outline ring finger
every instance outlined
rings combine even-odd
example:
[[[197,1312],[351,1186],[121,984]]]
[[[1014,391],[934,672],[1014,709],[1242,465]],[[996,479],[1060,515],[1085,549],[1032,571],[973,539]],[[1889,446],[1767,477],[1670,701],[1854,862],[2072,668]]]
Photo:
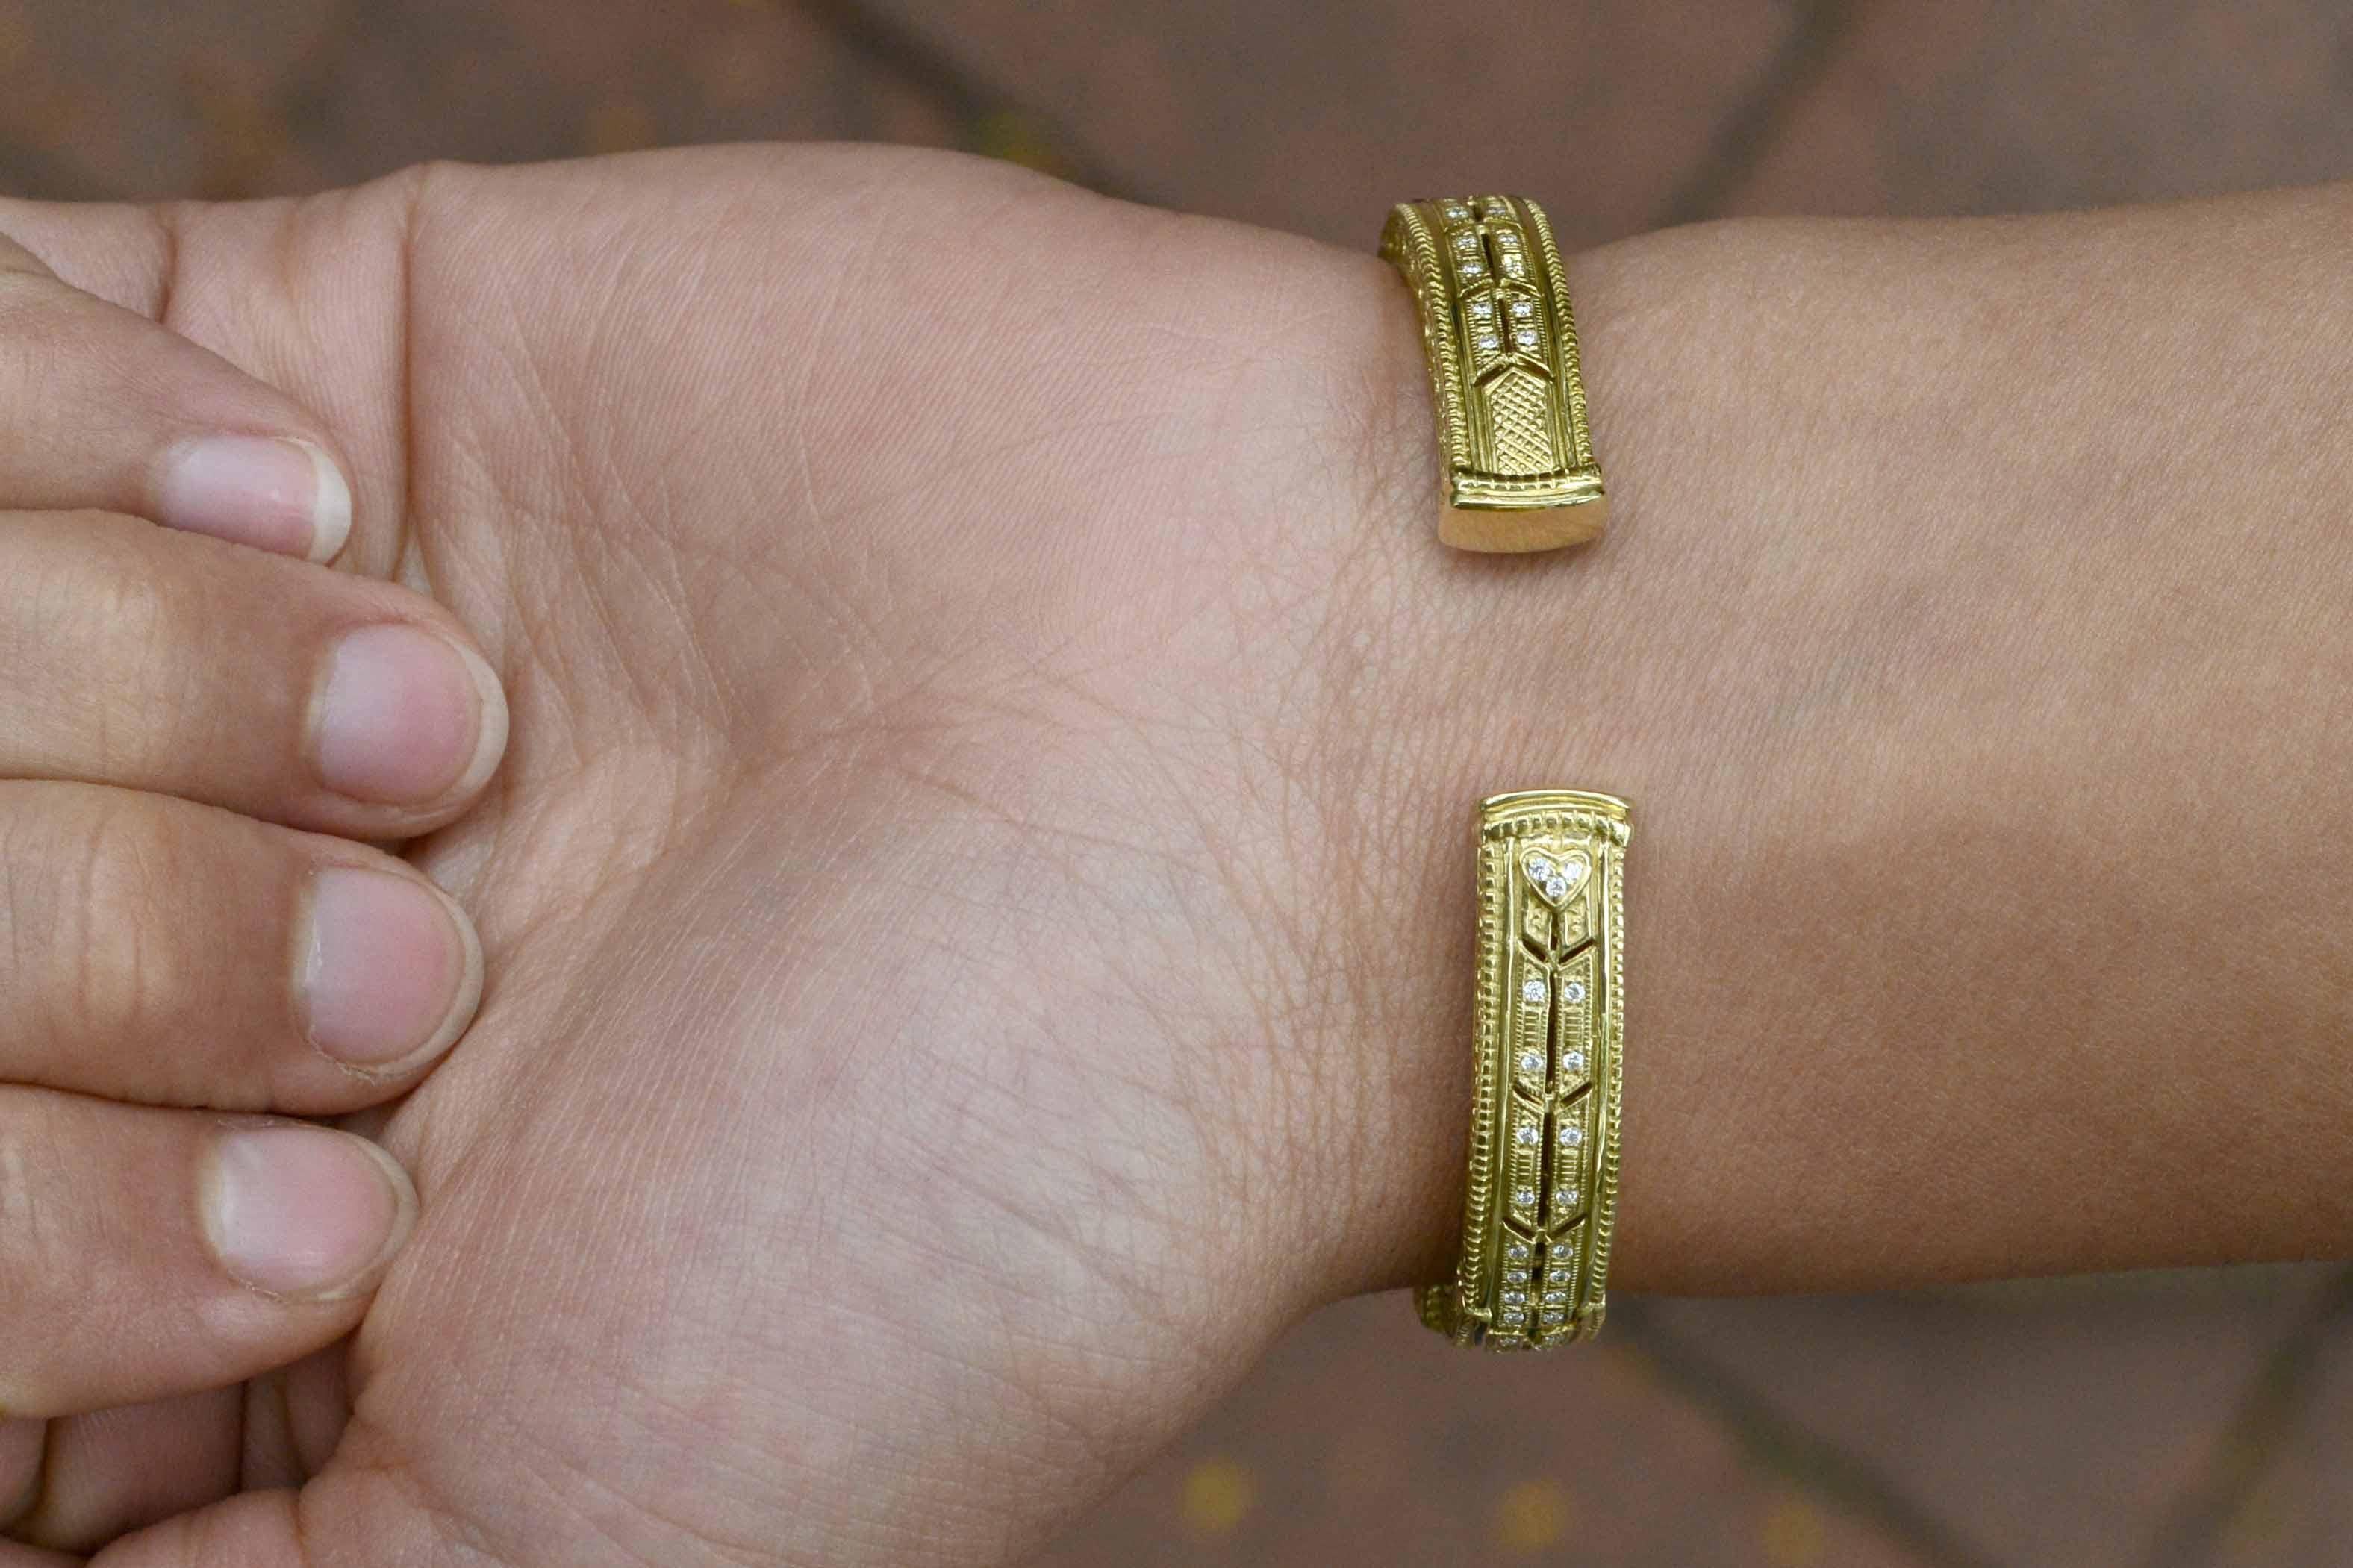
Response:
[[[400,1091],[452,1045],[470,1019],[482,985],[480,945],[459,908],[411,866],[364,845],[284,829],[171,797],[90,785],[0,782],[0,1080],[153,1104],[326,1116],[357,1110]]]

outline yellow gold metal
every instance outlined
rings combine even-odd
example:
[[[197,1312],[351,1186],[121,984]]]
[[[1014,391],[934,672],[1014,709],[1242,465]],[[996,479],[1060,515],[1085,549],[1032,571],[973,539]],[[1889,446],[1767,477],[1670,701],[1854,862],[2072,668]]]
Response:
[[[1479,849],[1479,947],[1474,1037],[1473,1104],[1461,1256],[1454,1279],[1419,1290],[1417,1304],[1424,1323],[1461,1344],[1505,1351],[1544,1348],[1594,1336],[1602,1325],[1618,1187],[1623,1021],[1623,857],[1631,834],[1629,805],[1608,795],[1551,789],[1499,795],[1482,802]]]
[[[1436,405],[1446,489],[1439,532],[1444,543],[1480,552],[1537,552],[1597,539],[1606,526],[1608,503],[1589,436],[1573,316],[1559,254],[1545,213],[1526,198],[1491,195],[1410,202],[1394,208],[1382,238],[1382,255],[1402,272],[1417,300]]]

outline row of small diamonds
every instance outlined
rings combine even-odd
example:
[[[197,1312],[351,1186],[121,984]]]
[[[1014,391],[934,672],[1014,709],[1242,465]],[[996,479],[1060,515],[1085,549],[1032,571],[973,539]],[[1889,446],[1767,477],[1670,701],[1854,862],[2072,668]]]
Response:
[[[1487,230],[1493,241],[1495,264],[1508,279],[1525,280],[1529,265],[1523,236],[1508,202],[1499,198],[1484,198],[1475,215],[1468,205],[1455,200],[1441,204],[1440,209],[1447,228],[1453,261],[1459,275],[1467,281],[1477,281],[1487,277],[1488,258],[1477,220],[1485,219],[1490,226]]]
[[[1576,1244],[1570,1239],[1555,1244],[1546,1252],[1543,1290],[1535,1290],[1535,1258],[1528,1244],[1514,1240],[1507,1244],[1497,1321],[1500,1328],[1525,1335],[1532,1312],[1545,1331],[1565,1328],[1574,1280]],[[1553,1190],[1556,1214],[1574,1212],[1581,1196],[1574,1174],[1587,1137],[1581,1121],[1567,1121],[1568,1107],[1558,1109],[1556,1172],[1567,1170],[1572,1173]],[[1531,856],[1525,866],[1527,876],[1556,907],[1560,906],[1583,867],[1578,862],[1563,868],[1542,856]],[[1529,976],[1521,983],[1521,1001],[1533,1007],[1548,1005],[1553,1000],[1553,986],[1542,976]],[[1514,1127],[1514,1141],[1524,1152],[1542,1145],[1542,1120],[1523,1120]],[[1511,1195],[1514,1210],[1533,1217],[1538,1196],[1535,1187],[1517,1186]],[[1584,1003],[1588,994],[1584,982],[1570,978],[1559,985],[1559,1000],[1571,1005]],[[1522,1073],[1532,1076],[1545,1072],[1545,1055],[1526,1048],[1515,1063]],[[1582,1078],[1588,1066],[1583,1050],[1572,1048],[1563,1053],[1562,1068],[1567,1074]]]
[[[1483,353],[1500,353],[1504,342],[1497,317],[1500,305],[1508,317],[1514,349],[1533,353],[1541,347],[1541,336],[1536,319],[1535,300],[1523,296],[1510,298],[1508,301],[1482,295],[1466,300],[1463,307],[1466,323],[1475,346]]]
[[[1564,1238],[1549,1247],[1545,1258],[1541,1289],[1536,1284],[1535,1258],[1530,1244],[1515,1240],[1506,1243],[1498,1321],[1508,1331],[1525,1334],[1530,1312],[1535,1310],[1544,1330],[1565,1328],[1575,1279],[1577,1244],[1574,1238]]]

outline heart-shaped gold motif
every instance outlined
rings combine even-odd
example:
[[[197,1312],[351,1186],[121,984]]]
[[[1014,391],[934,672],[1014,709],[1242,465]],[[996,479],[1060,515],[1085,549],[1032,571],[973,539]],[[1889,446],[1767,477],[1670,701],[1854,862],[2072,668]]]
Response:
[[[1584,884],[1591,873],[1591,858],[1582,850],[1556,850],[1540,847],[1528,849],[1524,855],[1522,864],[1531,888],[1546,902],[1556,908],[1566,903]]]

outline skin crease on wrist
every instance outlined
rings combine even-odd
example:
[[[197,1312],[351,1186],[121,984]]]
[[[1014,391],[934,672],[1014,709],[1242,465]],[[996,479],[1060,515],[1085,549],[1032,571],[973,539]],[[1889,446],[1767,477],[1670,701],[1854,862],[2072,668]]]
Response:
[[[1430,407],[1406,291],[1383,266],[1335,261],[1334,341],[1366,345],[1334,381],[1339,449],[1367,453],[1369,511],[1315,541],[1340,584],[1317,772],[1329,809],[1319,861],[1364,868],[1369,910],[1351,967],[1361,1010],[1324,1041],[1323,1081],[1347,1084],[1318,1164],[1354,1173],[1339,1290],[1410,1285],[1451,1268],[1467,1123],[1473,803],[1489,792],[1563,784],[1632,800],[1623,1194],[1612,1283],[1628,1291],[1842,1289],[2020,1274],[2342,1254],[2353,1242],[2353,541],[2341,368],[2353,320],[2342,278],[2343,193],[2292,193],[2168,209],[1966,223],[1741,222],[1659,234],[1575,258],[1569,269],[1613,524],[1598,545],[1530,559],[1466,557],[1436,543]]]

